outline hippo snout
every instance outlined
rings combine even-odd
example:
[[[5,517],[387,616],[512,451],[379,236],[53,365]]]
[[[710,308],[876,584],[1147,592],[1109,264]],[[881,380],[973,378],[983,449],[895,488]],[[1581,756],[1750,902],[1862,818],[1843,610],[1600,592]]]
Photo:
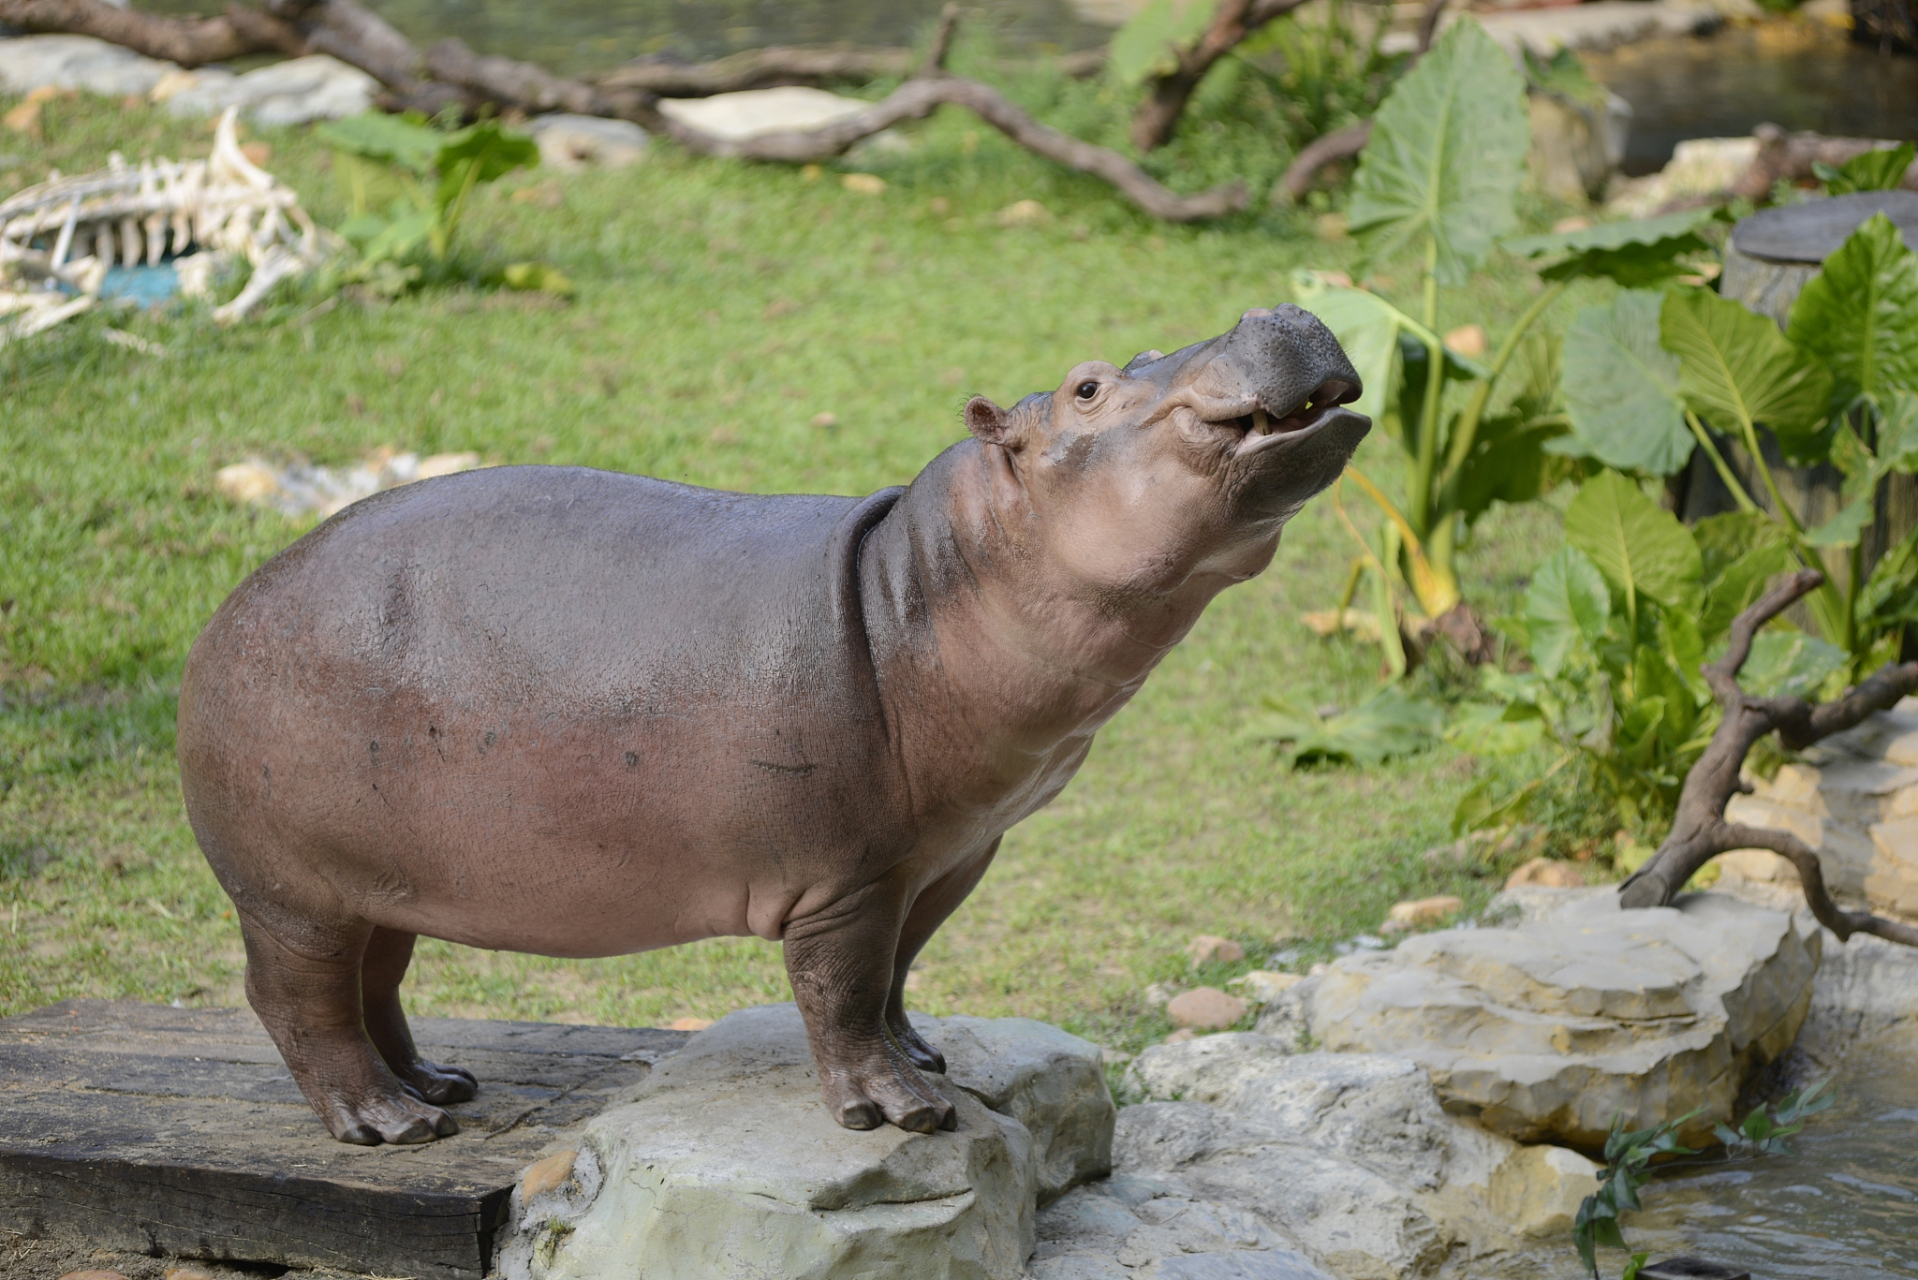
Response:
[[[1223,360],[1239,380],[1245,394],[1258,399],[1258,408],[1285,426],[1302,426],[1322,411],[1357,400],[1363,391],[1361,379],[1332,332],[1317,317],[1295,304],[1285,303],[1272,308],[1255,308],[1245,311],[1228,337]]]

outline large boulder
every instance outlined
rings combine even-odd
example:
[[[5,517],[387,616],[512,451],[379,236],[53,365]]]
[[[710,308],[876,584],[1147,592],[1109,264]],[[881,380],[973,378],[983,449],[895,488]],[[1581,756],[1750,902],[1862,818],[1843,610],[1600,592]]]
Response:
[[[1726,809],[1729,821],[1791,832],[1817,852],[1828,887],[1838,900],[1895,916],[1918,920],[1918,698],[1906,698],[1896,706],[1813,746],[1796,762],[1782,766],[1771,780],[1755,779],[1751,796],[1735,796]],[[1766,850],[1741,850],[1718,859],[1726,874],[1754,881],[1797,885],[1796,873],[1787,861]]]
[[[112,97],[145,96],[171,71],[179,70],[174,64],[145,57],[123,47],[90,37],[77,35],[42,35],[0,38],[0,92],[19,95],[44,87],[76,90]]]
[[[1572,1151],[1526,1148],[1445,1113],[1425,1071],[1406,1060],[1379,1055],[1290,1052],[1290,1043],[1254,1033],[1230,1033],[1149,1049],[1127,1070],[1127,1091],[1148,1099],[1119,1113],[1112,1181],[1077,1189],[1040,1214],[1035,1280],[1076,1280],[1125,1275],[1336,1277],[1353,1280],[1432,1276],[1461,1260],[1523,1252],[1527,1233],[1563,1228],[1590,1185],[1594,1165]]]
[[[170,113],[182,116],[214,116],[233,106],[262,126],[287,126],[348,117],[372,110],[380,85],[371,75],[329,56],[316,54],[262,66],[239,75],[220,68],[173,71],[150,91],[155,101],[164,102]]]
[[[1806,1016],[1820,954],[1820,932],[1808,919],[1715,894],[1686,894],[1674,907],[1621,912],[1613,890],[1561,891],[1549,908],[1513,927],[1445,930],[1413,938],[1392,951],[1352,955],[1289,991],[1260,1021],[1262,1031],[1293,1038],[1301,1026],[1331,1051],[1392,1054],[1425,1067],[1448,1112],[1473,1116],[1488,1128],[1521,1141],[1553,1141],[1590,1149],[1602,1144],[1617,1115],[1635,1129],[1702,1107],[1687,1132],[1700,1137],[1729,1114],[1747,1074],[1787,1050]]]
[[[1097,1047],[1044,1024],[1017,1019],[915,1018],[915,1025],[949,1060],[943,1091],[959,1111],[957,1131],[922,1136],[888,1126],[864,1133],[837,1127],[820,1103],[813,1063],[798,1010],[789,1004],[748,1009],[722,1019],[652,1071],[631,1102],[591,1120],[573,1148],[528,1169],[517,1187],[498,1263],[505,1280],[681,1280],[759,1277],[913,1276],[936,1280],[1015,1280],[1033,1250],[1035,1207],[1109,1170],[1114,1113]]]

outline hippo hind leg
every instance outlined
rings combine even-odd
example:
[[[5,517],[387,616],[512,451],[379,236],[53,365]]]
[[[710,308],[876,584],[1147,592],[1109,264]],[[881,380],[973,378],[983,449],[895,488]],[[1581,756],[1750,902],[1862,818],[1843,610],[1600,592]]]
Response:
[[[369,1038],[388,1067],[410,1093],[427,1103],[444,1104],[471,1100],[478,1090],[477,1080],[469,1070],[454,1066],[443,1066],[423,1059],[414,1044],[398,993],[411,959],[417,935],[375,926],[367,942],[361,968],[363,1020]]]
[[[850,1129],[872,1129],[888,1122],[910,1131],[926,1133],[957,1127],[957,1112],[921,1074],[887,1026],[887,1005],[894,978],[894,961],[906,912],[903,892],[882,881],[854,892],[813,916],[787,923],[784,944],[786,964],[816,1063],[822,1097],[836,1122]]]
[[[259,922],[242,913],[242,930],[247,952],[246,992],[251,1005],[272,1037],[296,1083],[335,1139],[360,1145],[420,1143],[459,1132],[457,1123],[446,1112],[411,1093],[377,1052],[365,1028],[362,1011],[361,962],[372,928],[364,923],[340,929],[315,929],[305,933],[296,949]]]

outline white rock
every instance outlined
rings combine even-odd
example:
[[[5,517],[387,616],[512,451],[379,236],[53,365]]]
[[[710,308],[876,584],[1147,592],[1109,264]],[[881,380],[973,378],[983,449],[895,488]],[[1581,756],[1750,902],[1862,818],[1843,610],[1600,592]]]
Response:
[[[888,1127],[861,1133],[837,1127],[820,1103],[810,1052],[796,1007],[779,1005],[735,1012],[701,1034],[647,1077],[634,1102],[596,1117],[574,1136],[588,1179],[515,1209],[498,1264],[507,1280],[626,1277],[665,1280],[765,1274],[783,1277],[924,1276],[936,1280],[1011,1280],[1022,1275],[1034,1242],[1034,1205],[1108,1169],[1113,1114],[1096,1045],[1025,1020],[914,1020],[952,1065],[942,1090],[960,1112],[957,1132],[919,1135]]]
[[[1782,766],[1771,780],[1753,779],[1753,794],[1734,797],[1726,809],[1728,821],[1788,831],[1817,851],[1828,888],[1842,904],[1867,906],[1872,911],[1918,920],[1918,740],[1918,698],[1907,698],[1889,711],[1873,715],[1854,728],[1815,744],[1799,761]],[[1789,863],[1766,850],[1739,850],[1718,859],[1726,874],[1752,881],[1796,885],[1797,878]]]
[[[1561,1239],[1572,1229],[1581,1201],[1595,1191],[1599,1165],[1575,1151],[1548,1145],[1522,1146],[1498,1167],[1490,1182],[1488,1200],[1494,1216],[1518,1233],[1535,1238]]]
[[[1294,989],[1308,1028],[1330,1050],[1400,1055],[1426,1067],[1449,1112],[1475,1115],[1489,1128],[1522,1141],[1555,1140],[1585,1147],[1600,1144],[1620,1112],[1630,1128],[1650,1125],[1702,1104],[1696,1131],[1726,1118],[1747,1073],[1788,1049],[1808,1010],[1820,948],[1820,933],[1809,922],[1717,894],[1687,894],[1673,907],[1623,913],[1613,892],[1576,896],[1550,918],[1516,927],[1441,931],[1409,940],[1392,953],[1343,958],[1324,975]]]
[[[163,101],[172,114],[183,116],[212,116],[233,105],[261,125],[284,126],[358,115],[372,108],[379,85],[370,75],[329,56],[317,54],[272,64],[238,75],[219,69],[204,69],[173,76],[152,91],[156,100]]]
[[[563,113],[536,116],[528,122],[527,129],[538,145],[542,163],[563,172],[574,172],[588,167],[623,168],[642,159],[649,144],[649,134],[633,122]]]
[[[145,57],[105,41],[78,35],[38,35],[0,39],[0,91],[19,95],[44,86],[77,90],[111,97],[146,96],[168,72],[179,70],[174,64]]]
[[[668,117],[725,140],[738,141],[773,132],[808,129],[850,117],[870,108],[874,104],[807,87],[792,86],[721,94],[695,99],[661,99],[659,109]]]

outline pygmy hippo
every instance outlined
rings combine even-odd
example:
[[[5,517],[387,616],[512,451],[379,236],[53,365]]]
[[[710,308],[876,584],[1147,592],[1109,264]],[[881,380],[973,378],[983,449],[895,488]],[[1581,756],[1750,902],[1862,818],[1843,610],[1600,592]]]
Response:
[[[1371,424],[1347,408],[1361,382],[1331,333],[1305,310],[1250,309],[1228,333],[1172,353],[1078,364],[1057,388],[1003,408],[978,397],[964,407],[970,437],[940,453],[910,485],[865,497],[752,496],[577,468],[511,466],[427,480],[357,502],[274,557],[229,596],[191,649],[180,696],[178,747],[188,816],[245,934],[247,995],[303,1093],[336,1139],[362,1144],[423,1142],[458,1130],[442,1106],[474,1096],[473,1074],[420,1058],[398,998],[417,935],[559,957],[606,957],[724,934],[780,940],[830,1113],[845,1127],[952,1128],[956,1111],[923,1075],[945,1065],[906,1020],[903,984],[916,953],[983,876],[1006,830],[1056,797],[1085,758],[1092,739],[1220,591],[1266,568],[1287,520],[1338,475]]]

